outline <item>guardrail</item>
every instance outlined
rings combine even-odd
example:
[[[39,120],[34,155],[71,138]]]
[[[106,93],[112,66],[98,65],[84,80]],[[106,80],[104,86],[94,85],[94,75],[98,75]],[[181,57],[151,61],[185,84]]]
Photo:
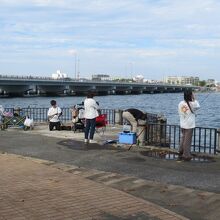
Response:
[[[23,108],[19,109],[11,108],[5,108],[5,111],[10,112],[11,112],[13,115],[16,111],[18,115],[28,116],[34,120],[34,122],[47,122],[48,118],[47,114],[48,110],[48,108]],[[107,114],[107,119],[109,124],[115,124],[115,110],[111,109],[99,109],[101,110],[101,114]],[[71,109],[69,108],[62,108],[62,114],[61,121],[65,123],[66,122],[70,122],[72,119]]]
[[[149,123],[147,126],[146,138],[145,143],[148,145],[150,145],[162,147],[167,147],[173,149],[179,149],[179,145],[181,137],[181,129],[179,125],[174,125]],[[218,139],[218,129],[214,128],[213,128],[196,127],[193,132],[193,136],[191,148],[192,151],[202,153],[215,154],[217,153]]]

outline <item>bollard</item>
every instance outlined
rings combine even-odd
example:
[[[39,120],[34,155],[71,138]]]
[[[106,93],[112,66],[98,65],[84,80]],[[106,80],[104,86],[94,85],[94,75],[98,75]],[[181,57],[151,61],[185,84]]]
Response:
[[[123,124],[122,113],[123,111],[119,109],[116,109],[115,112],[115,124],[123,125],[121,124]]]
[[[217,130],[217,138],[218,142],[216,151],[219,153],[220,153],[220,128],[218,129]]]
[[[165,117],[162,115],[153,115],[153,116],[149,114],[147,120],[147,124],[148,126],[146,130],[146,143],[151,145],[163,147],[169,147],[170,145],[169,137],[167,136],[166,131],[166,125],[167,121]]]
[[[157,133],[158,131],[157,135],[158,139],[158,143],[160,143],[160,146],[163,147],[169,147],[170,145],[169,141],[169,137],[166,136],[166,126],[167,120],[163,115],[159,115],[157,121],[158,119],[158,128]]]
[[[145,145],[146,135],[146,128],[147,130],[146,121],[144,120],[138,120],[137,131],[137,141],[138,145],[143,146]]]

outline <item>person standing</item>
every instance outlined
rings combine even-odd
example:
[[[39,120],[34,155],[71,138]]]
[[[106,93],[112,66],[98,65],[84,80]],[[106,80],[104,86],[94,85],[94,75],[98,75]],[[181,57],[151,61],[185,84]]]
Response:
[[[132,132],[136,133],[137,131],[137,129],[138,121],[141,120],[145,121],[147,118],[147,114],[146,114],[139,110],[134,108],[129,108],[131,109],[124,110],[122,114],[123,119],[127,120],[131,125],[132,127]]]
[[[48,111],[48,112],[47,116],[48,114],[49,125],[49,129],[51,132],[54,128],[54,126],[56,130],[60,130],[60,126],[61,126],[60,120],[59,118],[62,114],[61,108],[57,106],[57,104],[55,100],[51,100],[50,105],[51,103],[51,106]]]
[[[91,93],[92,92],[88,93],[87,97],[84,101],[84,116],[86,125],[85,126],[85,138],[84,142],[87,143],[95,143],[95,141],[93,139],[95,131],[96,122],[96,118],[99,114],[98,111],[99,107],[96,101],[93,99],[94,95],[95,94]]]
[[[192,158],[191,153],[191,146],[193,131],[195,127],[195,116],[196,118],[195,111],[200,108],[199,102],[196,100],[194,95],[192,91],[188,90],[187,89],[184,93],[184,100],[180,102],[178,106],[178,110],[180,118],[180,126],[182,135],[180,143],[179,152],[179,158],[184,160],[189,162]]]

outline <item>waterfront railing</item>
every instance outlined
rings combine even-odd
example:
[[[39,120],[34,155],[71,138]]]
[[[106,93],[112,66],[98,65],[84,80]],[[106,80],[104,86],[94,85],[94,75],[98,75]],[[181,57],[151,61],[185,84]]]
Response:
[[[164,123],[165,124],[157,123],[148,123],[147,125],[146,140],[145,142],[147,146],[148,145],[169,148],[178,150],[179,148],[180,141],[181,137],[181,129],[179,125],[171,125]],[[214,128],[213,128],[196,127],[193,131],[193,135],[191,147],[191,151],[196,152],[202,153],[215,154],[217,153],[218,137],[218,129]]]
[[[22,109],[16,108],[5,108],[5,111],[10,112],[14,115],[15,112],[19,112],[20,115],[24,116],[28,116],[28,117],[33,119],[35,123],[43,123],[48,121],[48,115],[47,117],[48,108],[30,108],[26,107],[28,108],[20,108]],[[71,122],[72,121],[72,117],[71,108],[61,108],[62,110],[62,117],[60,118],[63,123]],[[115,124],[115,110],[111,109],[100,109],[102,115],[103,114],[107,114],[107,119],[109,124]]]
[[[178,150],[181,137],[181,130],[179,125],[171,125],[167,124],[166,120],[163,116],[155,114],[148,113],[148,118],[146,128],[145,145],[162,147],[166,147],[172,149]],[[220,144],[220,134],[217,128],[212,128],[196,127],[194,130],[192,143],[191,150],[196,152],[212,154],[216,154]],[[28,116],[33,119],[37,123],[43,123],[47,122],[48,118],[47,116],[48,108],[23,108],[21,109],[7,108],[4,110],[13,114],[16,112],[20,112],[20,114],[24,116]],[[122,116],[122,110],[108,109],[100,109],[102,114],[107,114],[108,124],[113,125],[117,124],[122,125],[124,122]],[[61,119],[63,123],[71,123],[72,117],[71,108],[62,108],[62,115]]]

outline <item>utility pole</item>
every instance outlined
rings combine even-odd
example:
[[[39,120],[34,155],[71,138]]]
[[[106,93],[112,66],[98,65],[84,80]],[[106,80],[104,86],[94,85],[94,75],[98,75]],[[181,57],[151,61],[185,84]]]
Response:
[[[76,52],[74,58],[75,56],[75,80],[77,77],[77,55]]]
[[[78,59],[78,68],[77,79],[79,79],[80,75],[80,68],[79,63],[80,65],[80,59]]]
[[[130,68],[131,80],[133,77],[133,64],[134,63],[130,62]]]

